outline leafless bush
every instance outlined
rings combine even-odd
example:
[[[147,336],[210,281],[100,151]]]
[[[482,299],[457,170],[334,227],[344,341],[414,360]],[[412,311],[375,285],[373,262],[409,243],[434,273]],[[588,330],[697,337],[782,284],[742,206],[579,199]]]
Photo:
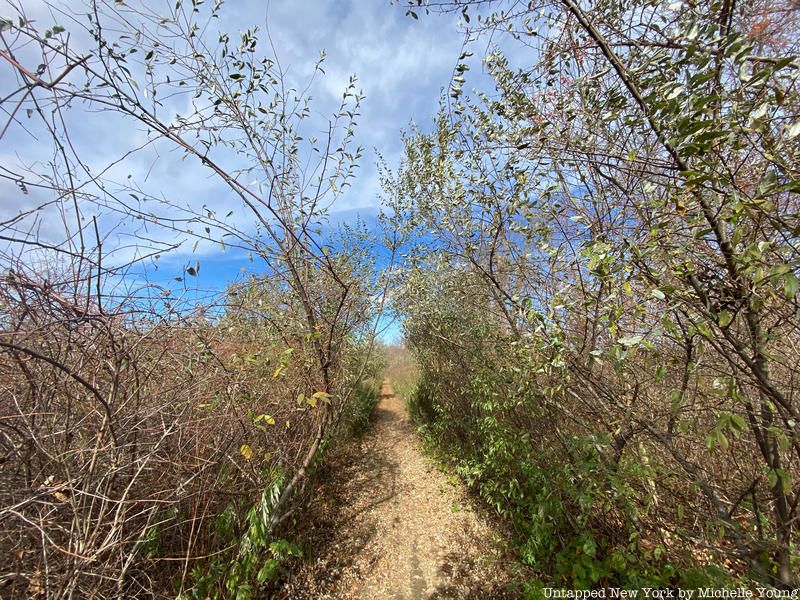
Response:
[[[371,371],[376,283],[358,231],[343,234],[330,244],[320,232],[330,205],[347,187],[361,153],[352,145],[360,95],[352,78],[335,115],[323,119],[325,134],[301,148],[304,121],[311,118],[307,94],[291,87],[276,55],[258,58],[256,31],[243,32],[240,44],[196,35],[217,18],[221,5],[165,3],[163,16],[147,4],[87,1],[84,21],[74,20],[71,6],[47,5],[67,25],[42,25],[28,18],[25,7],[12,3],[13,18],[0,21],[3,121],[0,139],[37,140],[32,156],[4,158],[0,180],[25,200],[24,209],[0,222],[0,438],[5,455],[0,464],[0,590],[15,597],[173,597],[178,594],[247,596],[275,575],[272,541],[289,517],[324,444],[333,435],[355,388]],[[198,276],[199,264],[183,268],[177,290],[148,283],[146,277],[160,256],[188,241],[251,253],[262,265],[262,275],[202,299],[182,279]],[[230,195],[213,207],[148,189],[147,178],[114,176],[139,152],[160,161],[163,152],[176,151]],[[73,131],[86,121],[108,129],[127,126],[141,134],[141,143],[118,148],[118,156],[97,158]],[[308,86],[323,71],[317,63]]]

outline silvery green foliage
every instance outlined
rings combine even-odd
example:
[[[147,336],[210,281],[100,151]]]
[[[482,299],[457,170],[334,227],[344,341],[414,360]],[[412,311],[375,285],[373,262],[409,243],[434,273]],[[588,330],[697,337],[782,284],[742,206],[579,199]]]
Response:
[[[563,420],[554,432],[501,412],[496,417],[523,436],[526,427],[545,436],[598,435],[607,441],[601,452],[615,466],[626,460],[656,466],[682,484],[660,487],[649,474],[639,477],[644,506],[660,505],[654,520],[682,531],[683,542],[672,541],[676,557],[686,556],[698,537],[763,580],[788,587],[796,580],[792,542],[798,517],[797,367],[798,321],[800,104],[798,94],[798,14],[790,5],[671,2],[561,2],[419,3],[431,10],[453,10],[472,17],[463,24],[475,41],[490,33],[498,46],[483,59],[495,89],[469,94],[467,69],[457,68],[433,132],[410,131],[396,179],[401,189],[393,205],[418,246],[407,266],[411,274],[398,303],[407,316],[409,338],[428,363],[434,381],[451,369],[471,381],[475,355],[499,366],[496,344],[521,344],[530,354],[519,365],[545,393],[520,396],[550,405]],[[675,507],[690,498],[702,505],[702,520],[711,536],[681,527],[687,517]],[[514,377],[492,393],[516,395]],[[483,348],[471,338],[480,330],[487,340]],[[638,515],[631,526],[642,531]]]

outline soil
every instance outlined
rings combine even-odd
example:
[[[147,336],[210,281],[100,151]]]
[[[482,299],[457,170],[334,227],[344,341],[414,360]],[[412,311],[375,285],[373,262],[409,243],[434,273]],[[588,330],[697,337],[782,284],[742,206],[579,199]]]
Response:
[[[306,561],[290,575],[278,597],[296,599],[404,599],[517,598],[514,562],[504,548],[504,537],[473,504],[458,479],[442,472],[420,451],[420,442],[402,401],[385,381],[369,431],[343,445],[330,456],[311,498],[304,522],[300,524],[300,536],[315,543],[306,549]]]

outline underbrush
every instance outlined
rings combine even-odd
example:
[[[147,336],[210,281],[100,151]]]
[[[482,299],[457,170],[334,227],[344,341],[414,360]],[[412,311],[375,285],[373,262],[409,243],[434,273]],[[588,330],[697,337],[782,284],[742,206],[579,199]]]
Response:
[[[394,392],[405,400],[408,411],[414,410],[410,400],[414,395],[414,391],[417,385],[419,377],[419,370],[415,361],[406,347],[402,346],[391,346],[386,349],[386,366],[384,370],[384,375],[391,383]]]
[[[306,555],[307,549],[301,539],[295,539],[293,520],[302,518],[303,492],[316,478],[328,455],[337,445],[350,438],[362,434],[369,425],[371,413],[379,398],[379,387],[370,377],[353,385],[347,397],[342,399],[342,408],[336,424],[325,437],[309,469],[302,488],[287,512],[279,517],[280,527],[273,531],[272,511],[286,482],[283,470],[273,471],[269,478],[270,484],[264,489],[260,499],[253,505],[231,503],[215,520],[214,525],[218,546],[236,550],[215,557],[192,572],[188,597],[202,599],[210,597],[246,599],[273,593],[280,589],[286,577]],[[225,581],[224,592],[219,587],[219,581]],[[380,367],[376,361],[370,372]],[[305,406],[304,409],[316,409],[316,406]]]
[[[372,413],[380,398],[380,383],[373,379],[369,379],[361,382],[353,388],[351,396],[342,415],[338,430],[341,434],[337,437],[351,437],[363,434],[370,425]]]
[[[318,457],[313,442],[321,429],[327,441],[364,428],[378,395],[376,384],[367,382],[381,366],[373,361],[361,369],[366,349],[353,345],[340,355],[327,392],[315,367],[315,350],[307,335],[276,331],[267,319],[255,318],[230,306],[223,318],[210,319],[198,310],[187,316],[147,311],[148,319],[138,318],[138,306],[121,304],[103,309],[85,301],[70,288],[9,273],[0,282],[0,411],[0,443],[6,458],[0,462],[0,551],[4,557],[0,585],[3,597],[46,597],[258,598],[301,551],[281,534],[300,499],[313,466],[304,464],[306,457]],[[272,319],[287,318],[275,300]],[[293,479],[297,483],[292,496],[285,495]]]
[[[530,567],[538,576],[522,585],[527,598],[544,597],[544,587],[590,588],[619,587],[628,589],[676,587],[694,589],[701,587],[731,587],[741,583],[724,570],[709,564],[703,564],[669,546],[670,533],[650,526],[651,512],[659,509],[646,483],[659,475],[659,468],[628,459],[613,467],[604,452],[610,441],[598,435],[549,436],[515,428],[510,413],[524,404],[530,414],[536,412],[536,397],[514,398],[513,403],[503,400],[487,379],[487,372],[475,374],[462,388],[442,386],[424,374],[408,400],[409,412],[417,423],[426,447],[449,466],[483,502],[513,528],[512,544],[523,563]]]

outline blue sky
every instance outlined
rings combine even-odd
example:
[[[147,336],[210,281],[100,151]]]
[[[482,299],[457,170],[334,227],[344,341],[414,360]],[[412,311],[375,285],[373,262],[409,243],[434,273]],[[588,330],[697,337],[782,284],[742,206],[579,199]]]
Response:
[[[227,31],[233,39],[239,31],[256,26],[263,32],[267,27],[290,84],[306,82],[321,51],[326,51],[325,77],[316,80],[309,92],[319,128],[336,108],[350,76],[355,74],[364,97],[355,140],[365,151],[352,187],[332,205],[328,232],[334,232],[337,222],[352,222],[358,218],[373,224],[379,209],[378,151],[390,166],[396,165],[402,149],[400,134],[412,121],[426,130],[437,110],[443,89],[447,89],[465,40],[456,15],[421,15],[419,19],[410,18],[403,7],[384,0],[227,0],[214,30],[205,35],[216,37],[219,31]],[[209,202],[220,213],[229,209],[242,214],[240,203],[221,184],[210,179],[202,166],[183,159],[179,153],[153,145],[110,168],[109,176],[122,180],[133,173],[134,181],[144,182],[148,196],[164,198],[194,208]],[[229,248],[224,252],[216,242],[195,244],[187,239],[177,250],[163,254],[159,261],[147,263],[147,279],[166,284],[183,275],[186,265],[201,264],[199,276],[186,282],[197,289],[218,290],[237,278],[258,271],[258,265],[244,252]],[[139,125],[112,116],[75,107],[68,114],[71,141],[94,173],[107,168],[146,136]],[[45,131],[21,116],[9,129],[0,146],[0,167],[17,172],[23,164],[41,169],[53,154]],[[94,208],[101,224],[104,250],[111,260],[124,260],[137,251],[142,237],[178,243],[174,235],[128,221],[119,223],[119,215]],[[43,29],[58,22],[72,35],[72,46],[91,43],[81,39],[76,20],[87,10],[79,0],[53,1],[25,0],[23,11]],[[47,193],[32,187],[23,195],[18,186],[7,180],[0,182],[0,221],[49,201]],[[35,211],[18,230],[54,242],[64,235],[63,215],[51,207]],[[6,63],[0,71],[0,95],[4,96],[18,84]],[[13,16],[20,5],[18,0],[0,0],[0,16]],[[22,50],[18,59],[29,60],[33,71],[37,57]],[[158,11],[159,1],[146,3],[148,7]],[[472,72],[480,71],[479,56]],[[396,337],[396,328],[392,328],[388,337]]]

